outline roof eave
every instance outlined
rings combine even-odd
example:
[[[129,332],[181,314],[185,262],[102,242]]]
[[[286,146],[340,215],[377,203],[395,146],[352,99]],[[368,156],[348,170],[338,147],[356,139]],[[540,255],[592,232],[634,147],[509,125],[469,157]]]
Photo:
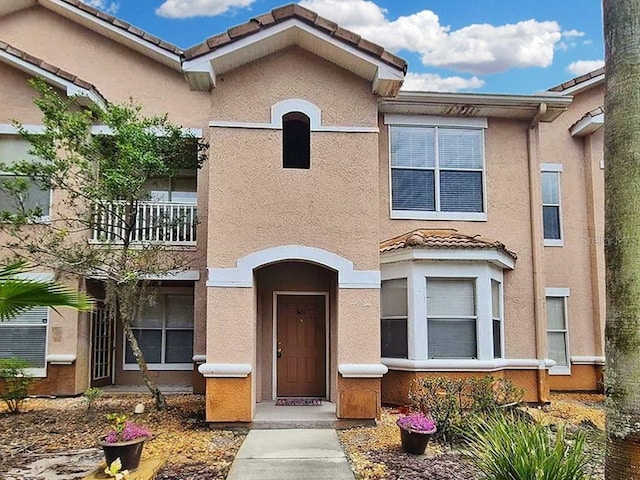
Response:
[[[137,34],[132,33],[111,23],[100,17],[100,13],[106,17],[112,17],[96,10],[97,15],[84,10],[66,0],[37,0],[40,5],[96,32],[169,67],[180,72],[182,56],[181,51],[176,47],[170,44],[175,53],[159,45],[170,45],[132,26],[129,27],[135,30]],[[146,39],[154,39],[154,41]]]
[[[299,46],[371,82],[373,93],[383,97],[392,97],[397,95],[404,79],[405,71],[373,57],[343,42],[296,18],[291,18],[247,36],[197,57],[183,61],[183,71],[192,89],[199,90],[207,90],[215,87],[217,76],[290,46]]]
[[[34,77],[42,78],[46,83],[57,88],[64,90],[68,97],[75,97],[81,105],[85,105],[93,104],[101,108],[105,108],[107,103],[106,99],[92,86],[84,88],[61,76],[13,55],[5,50],[0,49],[0,61],[9,65]]]
[[[601,128],[604,124],[604,113],[600,113],[600,114],[593,116],[588,115],[581,119],[570,127],[570,132],[572,136],[587,136],[595,132]]]
[[[504,269],[513,270],[515,267],[516,258],[504,250],[497,248],[451,248],[406,247],[397,249],[386,251],[380,253],[380,264],[389,264],[404,261],[423,260],[434,261],[432,260],[445,261],[477,261],[488,262],[500,268]]]
[[[540,121],[547,122],[552,121],[565,111],[573,100],[571,96],[553,94],[547,95],[509,95],[474,93],[456,93],[434,92],[400,91],[396,98],[383,100],[380,105],[380,111],[384,113],[397,113],[479,117],[496,117],[530,119],[538,114],[540,104],[546,104],[547,110]]]

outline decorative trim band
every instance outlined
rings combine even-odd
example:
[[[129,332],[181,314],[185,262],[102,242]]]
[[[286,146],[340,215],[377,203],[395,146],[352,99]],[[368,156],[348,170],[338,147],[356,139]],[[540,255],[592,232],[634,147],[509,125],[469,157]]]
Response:
[[[213,120],[209,122],[209,127],[224,128],[257,129],[278,130],[282,130],[282,125],[273,123],[246,122],[236,121]],[[312,125],[310,129],[311,132],[331,132],[354,133],[379,133],[379,127],[345,126]]]
[[[252,366],[249,364],[238,364],[216,363],[204,363],[198,366],[198,370],[204,377],[211,378],[246,378],[252,371]]]
[[[506,369],[547,369],[555,366],[555,361],[548,359],[541,360],[535,359],[507,359],[485,360],[414,360],[391,358],[382,358],[382,363],[387,366],[390,370],[414,371],[484,371],[488,372]]]
[[[48,354],[46,358],[47,363],[57,365],[70,365],[76,361],[76,355],[72,354]]]
[[[421,260],[472,261],[484,261],[489,262],[503,269],[513,270],[515,266],[515,259],[509,255],[497,249],[458,249],[442,249],[398,250],[381,253],[380,264],[388,264],[402,261]]]
[[[577,365],[605,365],[606,361],[605,356],[571,356],[570,359],[572,364]]]
[[[251,288],[253,284],[253,271],[258,267],[282,261],[305,261],[325,267],[338,272],[338,288],[359,289],[380,289],[380,270],[355,270],[352,262],[343,257],[323,249],[298,245],[287,245],[258,251],[241,258],[237,260],[235,268],[208,268],[207,287]]]
[[[339,364],[338,369],[339,373],[345,378],[379,378],[388,372],[387,366],[380,364]]]
[[[459,117],[447,116],[425,115],[415,115],[403,114],[385,113],[384,118],[384,123],[388,125],[411,125],[434,126],[444,126],[478,128],[488,128],[488,123],[487,118],[479,117]]]

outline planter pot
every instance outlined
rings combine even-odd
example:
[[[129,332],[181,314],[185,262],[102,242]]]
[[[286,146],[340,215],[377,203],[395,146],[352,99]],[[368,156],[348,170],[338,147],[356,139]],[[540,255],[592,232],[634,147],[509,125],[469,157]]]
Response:
[[[398,421],[397,424],[400,428],[402,448],[404,452],[419,455],[423,455],[425,451],[432,434],[436,433],[436,428],[430,431],[419,431],[406,428],[401,425]]]
[[[134,440],[111,443],[104,442],[104,439],[99,439],[98,443],[103,449],[107,465],[109,465],[118,458],[120,458],[122,465],[122,470],[134,471],[139,465],[140,459],[145,441],[149,439],[149,437],[141,437]]]

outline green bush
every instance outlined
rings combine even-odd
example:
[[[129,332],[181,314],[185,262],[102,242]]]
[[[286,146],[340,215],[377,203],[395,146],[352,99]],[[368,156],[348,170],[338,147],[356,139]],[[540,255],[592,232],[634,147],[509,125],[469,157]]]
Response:
[[[84,393],[83,403],[87,406],[87,411],[92,412],[94,405],[98,398],[102,396],[104,392],[102,389],[95,387],[89,387]]]
[[[7,406],[9,413],[19,413],[24,402],[28,394],[28,389],[34,380],[27,370],[30,366],[29,362],[23,359],[15,357],[0,359],[0,398]]]
[[[449,443],[459,437],[463,428],[478,415],[493,411],[506,405],[513,405],[519,403],[523,396],[523,391],[515,387],[511,381],[500,378],[496,379],[491,376],[485,376],[480,378],[473,378],[453,379],[446,377],[428,377],[414,380],[409,391],[409,398],[414,408],[428,414],[435,420],[438,431],[434,436]]]
[[[555,439],[549,427],[533,422],[529,422],[509,415],[496,415],[470,426],[470,433],[467,438],[468,446],[467,457],[491,480],[580,480],[588,478],[585,471],[590,458],[584,451],[585,437],[584,432],[578,432],[573,441],[568,441],[564,427],[560,427],[555,434]]]

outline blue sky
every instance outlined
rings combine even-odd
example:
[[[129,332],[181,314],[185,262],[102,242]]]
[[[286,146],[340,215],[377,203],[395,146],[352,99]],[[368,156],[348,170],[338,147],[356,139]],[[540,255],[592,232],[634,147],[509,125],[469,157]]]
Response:
[[[413,90],[507,93],[532,93],[543,90],[601,66],[603,57],[601,0],[297,0],[301,4],[383,46],[407,60],[410,68],[404,87]],[[180,47],[187,48],[231,27],[289,1],[279,0],[84,0]]]

